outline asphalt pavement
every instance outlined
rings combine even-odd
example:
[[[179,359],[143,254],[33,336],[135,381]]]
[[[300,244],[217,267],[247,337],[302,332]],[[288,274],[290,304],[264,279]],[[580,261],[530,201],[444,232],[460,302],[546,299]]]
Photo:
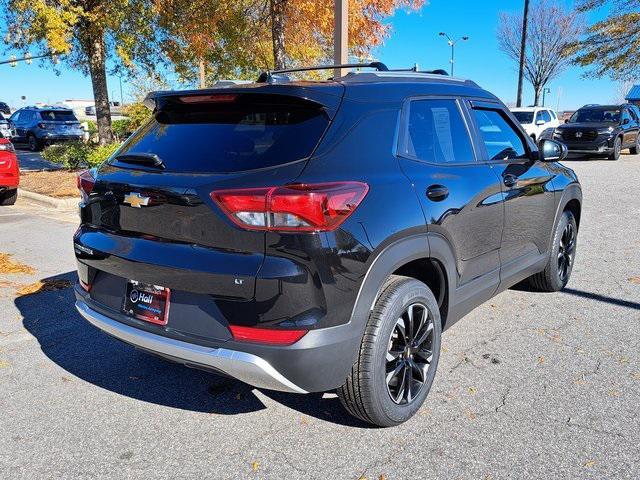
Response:
[[[33,274],[0,274],[0,478],[100,478],[395,479],[418,478],[475,479],[640,479],[640,194],[640,156],[625,155],[619,160],[567,161],[583,182],[584,202],[576,264],[570,284],[562,293],[548,294],[508,290],[470,314],[444,334],[442,356],[432,392],[416,417],[399,428],[373,429],[344,414],[334,394],[301,396],[257,390],[238,382],[176,365],[145,354],[100,333],[76,314],[70,282],[76,277],[71,237],[76,227],[76,212],[49,212],[21,201],[15,206],[0,209],[0,251],[35,269]],[[47,291],[26,296],[14,293],[43,278]]]

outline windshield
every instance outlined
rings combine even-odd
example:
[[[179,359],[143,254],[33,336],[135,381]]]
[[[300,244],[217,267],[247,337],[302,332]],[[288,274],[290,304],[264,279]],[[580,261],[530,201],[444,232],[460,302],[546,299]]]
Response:
[[[521,124],[529,124],[533,123],[533,117],[534,113],[532,112],[520,111],[515,111],[517,112],[512,112],[513,114],[516,118]]]
[[[72,111],[56,110],[44,110],[39,112],[42,120],[55,121],[77,121],[76,117]]]
[[[279,165],[309,157],[328,125],[328,118],[320,106],[299,100],[295,103],[284,100],[269,99],[263,103],[253,102],[232,102],[217,104],[196,104],[168,108],[158,112],[153,119],[134,134],[118,153],[122,154],[157,154],[169,171],[186,172],[227,173]]]
[[[604,123],[602,122],[617,123],[620,121],[620,109],[591,108],[586,109],[580,109],[571,116],[570,121],[572,123]]]

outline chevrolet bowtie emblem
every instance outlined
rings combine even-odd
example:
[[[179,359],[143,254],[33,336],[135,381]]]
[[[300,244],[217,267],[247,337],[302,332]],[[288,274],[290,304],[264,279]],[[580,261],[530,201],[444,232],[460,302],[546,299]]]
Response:
[[[128,204],[135,208],[140,208],[149,204],[150,198],[141,196],[139,193],[130,193],[124,196],[123,203]]]

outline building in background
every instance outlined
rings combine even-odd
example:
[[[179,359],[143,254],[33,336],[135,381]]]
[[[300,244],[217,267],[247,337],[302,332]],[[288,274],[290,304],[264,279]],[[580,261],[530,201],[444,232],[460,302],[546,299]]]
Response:
[[[640,106],[640,84],[638,84],[633,86],[625,98],[628,102]]]

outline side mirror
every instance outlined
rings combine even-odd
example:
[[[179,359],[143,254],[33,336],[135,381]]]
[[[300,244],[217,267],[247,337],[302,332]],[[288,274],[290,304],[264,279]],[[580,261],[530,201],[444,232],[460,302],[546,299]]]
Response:
[[[568,150],[566,146],[562,143],[552,140],[545,139],[541,142],[540,149],[540,160],[546,162],[552,162],[561,161],[566,158],[568,154]]]
[[[569,119],[565,119],[564,122],[565,124],[569,123]]]
[[[545,121],[543,120],[538,120],[537,122],[536,120],[536,125],[540,126],[545,124]]]

